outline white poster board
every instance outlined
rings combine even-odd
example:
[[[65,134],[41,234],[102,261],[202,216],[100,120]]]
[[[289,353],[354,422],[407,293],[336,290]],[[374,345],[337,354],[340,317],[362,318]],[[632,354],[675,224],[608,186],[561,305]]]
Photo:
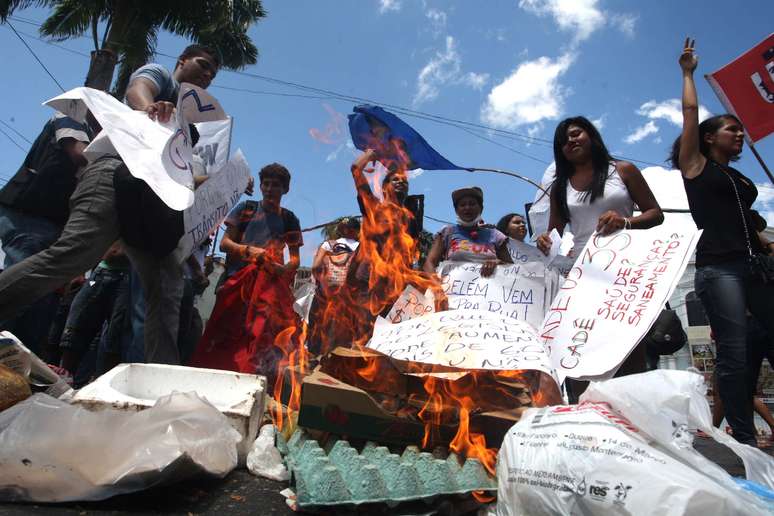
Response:
[[[210,122],[203,122],[195,124],[200,136],[198,143],[193,147],[193,154],[197,155],[201,160],[206,175],[212,175],[221,169],[226,163],[230,156],[230,143],[233,124],[233,119],[230,117],[225,120],[214,121]]]
[[[404,290],[401,295],[394,303],[386,318],[392,323],[397,323],[427,314],[435,311],[435,298],[431,290],[428,289],[423,295],[418,289],[409,284]]]
[[[542,260],[519,264],[497,266],[493,275],[489,277],[481,277],[482,264],[478,263],[446,261],[438,265],[437,272],[441,278],[442,288],[447,297],[450,310],[470,309],[487,311],[529,323],[534,327],[538,327],[542,321],[546,308],[544,279],[545,267]]]
[[[102,127],[102,132],[85,151],[91,157],[111,151],[111,146],[121,157],[132,175],[146,182],[165,204],[176,210],[183,210],[193,204],[192,152],[188,124],[225,118],[222,108],[212,96],[198,87],[183,83],[181,88],[175,117],[165,125],[151,120],[145,112],[135,111],[105,92],[87,87],[75,88],[43,103],[79,121],[83,122],[88,108]]]
[[[194,204],[183,212],[184,226],[184,234],[181,238],[175,251],[180,262],[187,259],[195,248],[204,242],[209,235],[220,225],[239,200],[246,187],[251,176],[249,167],[241,150],[237,150],[234,157],[230,160],[216,173],[210,176],[195,192],[195,199]]]
[[[549,359],[534,328],[527,323],[491,312],[478,310],[459,310],[431,313],[396,324],[380,319],[375,326],[373,336],[366,346],[396,359],[463,369],[508,370],[538,370],[553,376]]]
[[[600,379],[611,377],[653,324],[681,277],[698,241],[701,231],[682,227],[677,234],[671,227],[659,226],[651,229],[621,231],[609,236],[594,235],[586,245],[552,301],[539,332],[561,382],[566,377],[581,379]]]

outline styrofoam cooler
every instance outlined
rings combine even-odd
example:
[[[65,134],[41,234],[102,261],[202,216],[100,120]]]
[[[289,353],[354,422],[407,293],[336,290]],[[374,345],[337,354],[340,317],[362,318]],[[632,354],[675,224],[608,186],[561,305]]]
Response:
[[[243,437],[238,446],[239,462],[243,465],[252,444],[255,440],[265,409],[266,377],[228,371],[159,364],[130,363],[117,366],[77,392],[72,401],[92,410],[107,408],[138,411],[153,406],[158,398],[174,392],[194,392],[206,399],[228,418],[229,422]]]

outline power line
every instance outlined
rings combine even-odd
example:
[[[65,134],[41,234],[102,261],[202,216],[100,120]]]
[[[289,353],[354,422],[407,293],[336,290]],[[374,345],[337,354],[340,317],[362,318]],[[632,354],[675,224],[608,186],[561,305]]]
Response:
[[[16,134],[17,135],[28,143],[30,144],[34,143],[26,137],[12,126],[1,119],[0,122],[1,123]]]
[[[368,103],[388,107],[402,115],[448,125],[465,131],[472,135],[522,156],[544,164],[549,162],[505,145],[470,130],[475,130],[490,133],[495,136],[511,139],[517,141],[549,147],[553,147],[553,141],[546,139],[522,134],[514,131],[496,128],[482,124],[452,118],[411,109],[394,104],[385,103],[362,97],[340,93],[303,84],[254,73],[236,70],[225,70],[226,72],[253,78],[267,82],[311,92],[318,95],[296,95],[287,93],[271,92],[221,86],[212,86],[218,88],[255,94],[315,99],[324,99],[339,100],[355,103]],[[624,160],[656,166],[661,166],[661,164],[631,157],[621,156]],[[172,59],[177,59],[177,57],[158,51],[154,54]],[[40,26],[42,24],[20,19],[20,21]]]
[[[7,138],[23,152],[25,153],[28,151],[23,147],[6,132],[2,129],[0,129],[0,134],[3,134]]]
[[[9,26],[19,39],[33,56],[40,65],[62,91],[62,93],[66,91],[53,75],[38,57],[32,49],[8,20],[6,20],[7,25]]]

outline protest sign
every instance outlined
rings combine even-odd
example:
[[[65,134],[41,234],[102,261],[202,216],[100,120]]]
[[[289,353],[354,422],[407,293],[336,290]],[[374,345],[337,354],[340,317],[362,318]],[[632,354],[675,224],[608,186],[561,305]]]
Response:
[[[146,182],[156,195],[170,208],[182,211],[194,203],[193,182],[191,170],[192,153],[188,123],[213,120],[218,116],[225,117],[222,110],[213,97],[194,85],[182,84],[177,111],[178,115],[165,124],[151,120],[145,112],[133,110],[105,92],[85,87],[75,88],[43,103],[79,121],[84,121],[88,109],[102,126],[102,133],[86,150],[89,157],[109,152],[113,149],[119,154],[133,176]]]
[[[596,379],[610,377],[643,337],[655,320],[677,284],[694,250],[701,232],[695,229],[683,228],[676,234],[672,228],[660,226],[647,230],[620,231],[605,237],[595,234],[586,245],[551,303],[539,333],[546,346],[559,378]]]
[[[212,175],[221,169],[226,163],[230,156],[230,143],[233,124],[233,119],[229,117],[225,120],[221,120],[209,122],[203,122],[195,124],[199,133],[200,139],[193,149],[193,154],[199,157],[204,168],[205,174]]]
[[[545,307],[544,266],[543,261],[509,265],[498,265],[491,277],[481,277],[481,263],[457,262],[442,262],[437,270],[442,282],[442,288],[448,299],[450,310],[469,309],[485,310],[515,319],[525,321],[537,328],[542,321]]]
[[[390,324],[384,319],[375,325],[373,336],[366,347],[385,354],[394,359],[464,369],[509,370],[538,370],[553,376],[548,357],[534,328],[528,323],[490,312],[478,310],[459,310],[426,314],[397,324]]]
[[[184,234],[181,238],[175,251],[178,258],[181,262],[191,255],[192,251],[198,246],[220,225],[231,210],[236,204],[244,191],[251,175],[249,167],[240,149],[225,166],[196,189],[194,204],[183,212],[184,226]]]
[[[530,245],[526,243],[512,238],[508,238],[507,245],[507,249],[514,264],[521,264],[535,262],[544,263],[546,260],[546,256],[535,246]]]
[[[428,289],[424,294],[411,285],[408,285],[403,292],[400,297],[396,300],[386,318],[392,323],[397,323],[430,313],[435,312],[435,298],[431,290]]]

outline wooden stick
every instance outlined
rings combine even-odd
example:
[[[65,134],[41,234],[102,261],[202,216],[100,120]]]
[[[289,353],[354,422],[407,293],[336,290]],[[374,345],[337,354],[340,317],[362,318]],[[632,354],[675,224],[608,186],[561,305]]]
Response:
[[[757,151],[753,145],[749,145],[750,148],[770,180],[774,185],[774,177],[764,161]]]

